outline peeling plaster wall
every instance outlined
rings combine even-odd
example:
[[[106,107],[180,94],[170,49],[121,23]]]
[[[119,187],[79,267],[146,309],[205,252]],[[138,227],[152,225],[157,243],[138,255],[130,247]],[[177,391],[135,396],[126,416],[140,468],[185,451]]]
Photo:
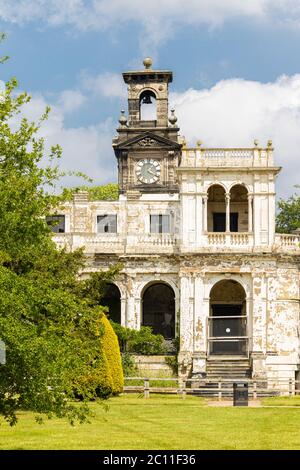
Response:
[[[287,258],[276,255],[197,254],[199,255],[169,256],[156,255],[148,256],[129,256],[108,259],[99,255],[96,260],[92,260],[88,272],[107,269],[108,261],[114,263],[117,259],[124,263],[124,268],[115,282],[121,290],[122,304],[122,324],[138,329],[141,325],[142,299],[144,289],[152,282],[165,282],[173,288],[175,294],[177,333],[180,333],[180,353],[179,358],[181,375],[205,373],[208,350],[208,320],[210,309],[210,298],[212,287],[222,280],[234,280],[241,284],[246,294],[246,309],[244,313],[248,316],[249,354],[253,369],[253,377],[261,378],[266,377],[270,379],[281,377],[292,378],[299,366],[299,275],[297,259]]]

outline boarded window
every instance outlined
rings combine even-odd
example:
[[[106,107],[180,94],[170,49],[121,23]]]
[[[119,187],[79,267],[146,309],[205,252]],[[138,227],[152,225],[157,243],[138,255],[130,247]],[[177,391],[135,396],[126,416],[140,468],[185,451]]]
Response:
[[[117,233],[117,215],[113,214],[108,214],[104,215],[101,215],[97,216],[97,232],[100,233]]]
[[[161,215],[150,215],[150,232],[153,233],[169,233],[170,231],[170,216],[168,215],[163,215],[159,214]]]
[[[51,228],[52,232],[57,233],[64,233],[65,231],[65,216],[63,215],[53,215],[51,216],[47,216],[46,218],[46,222]]]

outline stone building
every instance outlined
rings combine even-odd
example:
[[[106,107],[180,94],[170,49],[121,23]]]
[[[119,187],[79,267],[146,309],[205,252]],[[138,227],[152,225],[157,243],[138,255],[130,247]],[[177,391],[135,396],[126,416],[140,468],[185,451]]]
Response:
[[[275,181],[280,169],[274,162],[271,140],[264,149],[255,141],[251,148],[204,148],[199,141],[197,148],[188,148],[184,138],[179,138],[176,115],[168,109],[168,89],[172,79],[172,71],[154,70],[150,59],[144,59],[144,70],[122,73],[128,89],[128,118],[122,110],[113,146],[118,167],[120,194],[118,201],[89,201],[86,192],[76,193],[72,202],[66,203],[61,213],[55,216],[60,222],[55,228],[54,238],[60,247],[66,245],[71,250],[84,245],[87,258],[86,274],[107,268],[109,264],[121,261],[124,267],[114,285],[110,285],[104,301],[110,308],[111,318],[129,327],[139,329],[141,325],[149,325],[168,340],[180,335],[179,363],[181,375],[208,377],[217,373],[236,377],[247,376],[270,379],[276,381],[280,378],[294,379],[299,367],[299,236],[275,234]]]

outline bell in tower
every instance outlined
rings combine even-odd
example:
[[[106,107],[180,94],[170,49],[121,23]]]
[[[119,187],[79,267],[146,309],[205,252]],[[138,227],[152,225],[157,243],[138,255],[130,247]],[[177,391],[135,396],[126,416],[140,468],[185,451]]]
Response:
[[[178,192],[176,169],[180,160],[181,146],[178,142],[178,133],[177,120],[173,109],[170,118],[168,107],[168,88],[173,79],[172,72],[167,70],[152,70],[152,58],[146,58],[143,62],[145,68],[140,71],[131,71],[122,73],[128,90],[128,118],[123,111],[119,120],[118,137],[114,139],[113,146],[118,162],[120,192],[125,193],[134,191],[142,193],[165,192]]]

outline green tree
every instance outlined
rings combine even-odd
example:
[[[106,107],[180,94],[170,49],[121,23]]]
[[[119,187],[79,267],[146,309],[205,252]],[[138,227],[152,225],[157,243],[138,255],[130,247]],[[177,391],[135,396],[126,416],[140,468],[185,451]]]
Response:
[[[104,329],[102,320],[106,310],[97,304],[104,284],[113,277],[117,268],[113,268],[107,273],[96,273],[87,281],[78,281],[78,271],[84,268],[85,258],[81,250],[71,253],[57,249],[52,240],[51,232],[44,219],[63,202],[63,195],[58,196],[50,192],[62,175],[57,164],[62,152],[59,146],[52,147],[49,156],[45,156],[44,141],[39,135],[40,127],[49,114],[49,108],[37,123],[30,122],[22,116],[22,109],[31,98],[25,93],[17,93],[17,79],[11,79],[6,84],[0,100],[0,339],[6,344],[7,362],[0,366],[0,413],[13,425],[16,421],[16,412],[21,409],[29,409],[37,412],[37,416],[55,416],[84,421],[89,415],[87,401],[98,396],[110,396],[110,387],[105,378],[110,372],[102,366],[108,362],[103,347]],[[78,396],[77,383],[78,377],[93,377],[92,381],[82,385],[80,391],[81,403],[75,403],[74,399]]]
[[[119,187],[117,183],[109,183],[109,184],[97,186],[89,186],[85,185],[72,188],[64,188],[62,197],[66,200],[72,200],[73,194],[79,191],[87,191],[89,195],[89,199],[92,201],[101,200],[117,200],[119,195]]]
[[[296,229],[300,228],[300,196],[294,195],[285,200],[281,199],[278,203],[278,207],[279,211],[276,217],[276,231],[280,233],[290,233]]]

